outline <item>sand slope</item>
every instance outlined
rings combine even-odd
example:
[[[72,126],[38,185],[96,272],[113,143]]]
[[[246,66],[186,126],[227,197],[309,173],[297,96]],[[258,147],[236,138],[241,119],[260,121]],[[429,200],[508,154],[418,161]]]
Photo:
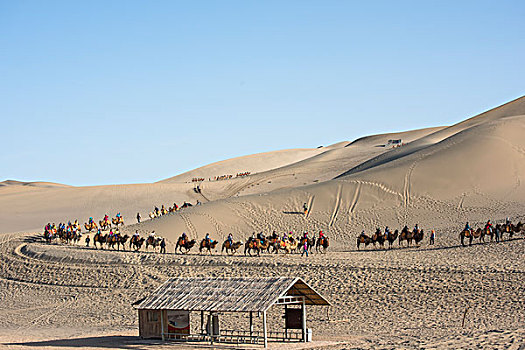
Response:
[[[40,182],[27,183],[15,181],[5,181],[0,184],[0,232],[9,232],[39,229],[48,222],[59,222],[78,219],[83,223],[91,216],[99,220],[106,212],[113,217],[119,210],[124,216],[127,223],[136,222],[135,217],[138,211],[145,220],[154,206],[172,206],[175,201],[179,205],[184,201],[191,201],[194,205],[197,200],[204,202],[301,186],[329,180],[347,169],[388,150],[384,145],[389,139],[401,137],[408,142],[435,131],[435,128],[431,128],[400,133],[377,135],[361,139],[351,144],[346,141],[318,149],[302,149],[271,152],[232,159],[216,163],[154,184],[143,184],[75,187],[57,184]],[[199,184],[202,190],[201,195],[193,190],[196,184],[189,182],[193,176],[228,174],[248,169],[255,171],[259,171],[248,177],[219,181],[205,181]],[[280,165],[284,165],[274,170],[262,171]]]
[[[155,228],[173,240],[184,231],[196,236],[203,236],[207,231],[222,240],[229,231],[244,239],[252,232],[320,230],[327,230],[334,240],[334,247],[343,247],[354,239],[355,235],[363,229],[370,231],[379,226],[401,227],[406,224],[413,225],[418,222],[426,228],[437,228],[454,223],[459,227],[467,220],[501,219],[509,215],[520,215],[525,207],[525,198],[521,180],[525,175],[525,140],[522,136],[525,132],[525,119],[524,115],[506,116],[508,114],[525,112],[524,99],[519,99],[511,103],[452,127],[425,134],[406,146],[383,153],[374,159],[375,164],[348,172],[343,176],[322,183],[300,187],[282,188],[269,193],[260,192],[254,195],[213,202],[187,211],[183,215],[175,214],[147,223],[140,227],[144,232]],[[324,158],[359,145],[349,146],[342,149],[337,149],[312,158]],[[304,202],[311,208],[306,219],[300,212]],[[314,163],[311,158],[297,164]],[[303,169],[307,171],[316,167],[305,165]],[[338,156],[336,162],[344,157]]]
[[[191,181],[194,178],[204,178],[207,180],[215,176],[230,175],[249,171],[253,174],[281,167],[322,153],[327,150],[322,147],[311,149],[298,149],[282,150],[257,154],[234,158],[210,164],[184,173],[161,181],[162,183],[185,182]]]

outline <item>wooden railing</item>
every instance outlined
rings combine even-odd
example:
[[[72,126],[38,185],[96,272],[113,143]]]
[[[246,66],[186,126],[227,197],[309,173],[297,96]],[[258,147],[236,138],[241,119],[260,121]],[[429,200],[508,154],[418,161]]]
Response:
[[[164,333],[164,339],[167,340],[192,342],[193,341],[220,342],[223,343],[243,344],[263,344],[264,340],[264,335],[262,331],[229,330],[222,329],[219,335],[212,336],[208,334],[193,334],[171,333]],[[302,330],[294,330],[290,329],[286,331],[267,331],[267,337],[268,341],[283,342],[299,342],[303,340]]]

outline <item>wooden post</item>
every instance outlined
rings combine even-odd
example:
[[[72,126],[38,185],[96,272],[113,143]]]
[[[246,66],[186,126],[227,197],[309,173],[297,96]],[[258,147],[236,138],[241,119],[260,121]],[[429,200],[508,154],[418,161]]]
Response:
[[[285,315],[285,337],[287,340],[288,336],[287,319],[287,304],[284,305]]]
[[[264,343],[264,348],[267,348],[268,344],[267,343],[267,326],[266,315],[266,311],[263,311],[263,325]]]
[[[209,331],[211,343],[212,346],[214,342],[213,332],[214,334],[213,321],[213,315],[210,311],[210,315],[209,313],[208,317]]]
[[[302,316],[303,340],[305,342],[307,342],[307,337],[306,318],[306,313],[305,300],[303,296],[302,307]]]
[[[250,318],[250,341],[254,340],[253,339],[252,336],[253,338],[253,313],[251,310],[249,314]]]
[[[164,315],[163,311],[165,310],[160,310],[161,318],[160,316],[161,324],[161,338],[163,342],[165,340],[164,327],[164,320],[163,313]]]
[[[201,311],[201,335],[204,335],[205,334],[204,327],[204,311]]]

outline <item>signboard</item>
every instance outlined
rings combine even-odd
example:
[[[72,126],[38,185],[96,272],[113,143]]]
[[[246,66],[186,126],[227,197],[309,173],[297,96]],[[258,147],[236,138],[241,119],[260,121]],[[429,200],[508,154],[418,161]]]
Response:
[[[302,329],[303,327],[303,313],[301,309],[296,309],[288,308],[286,309],[285,310],[285,328],[288,329]]]
[[[168,333],[189,334],[190,332],[190,322],[189,311],[167,310],[168,328]]]

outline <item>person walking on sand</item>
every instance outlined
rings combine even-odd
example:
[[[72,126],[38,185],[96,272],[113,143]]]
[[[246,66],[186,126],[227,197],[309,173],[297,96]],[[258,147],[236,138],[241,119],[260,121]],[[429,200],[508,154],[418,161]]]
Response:
[[[89,247],[90,242],[90,238],[89,235],[87,235],[85,240],[86,244],[86,247]]]
[[[306,252],[306,257],[310,256],[309,255],[308,250],[308,242],[307,233],[305,233],[304,240],[303,247],[303,252],[301,254],[301,258]]]
[[[162,241],[160,243],[160,249],[161,247],[160,252],[161,254],[165,254],[166,252],[166,245],[165,238],[162,238]]]
[[[305,217],[306,217],[308,212],[308,208],[307,203],[304,203],[303,205],[303,209]]]
[[[141,218],[140,213],[137,213],[137,222],[140,223]]]
[[[430,245],[434,245],[435,241],[435,230],[431,230],[430,239],[429,245],[430,243]]]

